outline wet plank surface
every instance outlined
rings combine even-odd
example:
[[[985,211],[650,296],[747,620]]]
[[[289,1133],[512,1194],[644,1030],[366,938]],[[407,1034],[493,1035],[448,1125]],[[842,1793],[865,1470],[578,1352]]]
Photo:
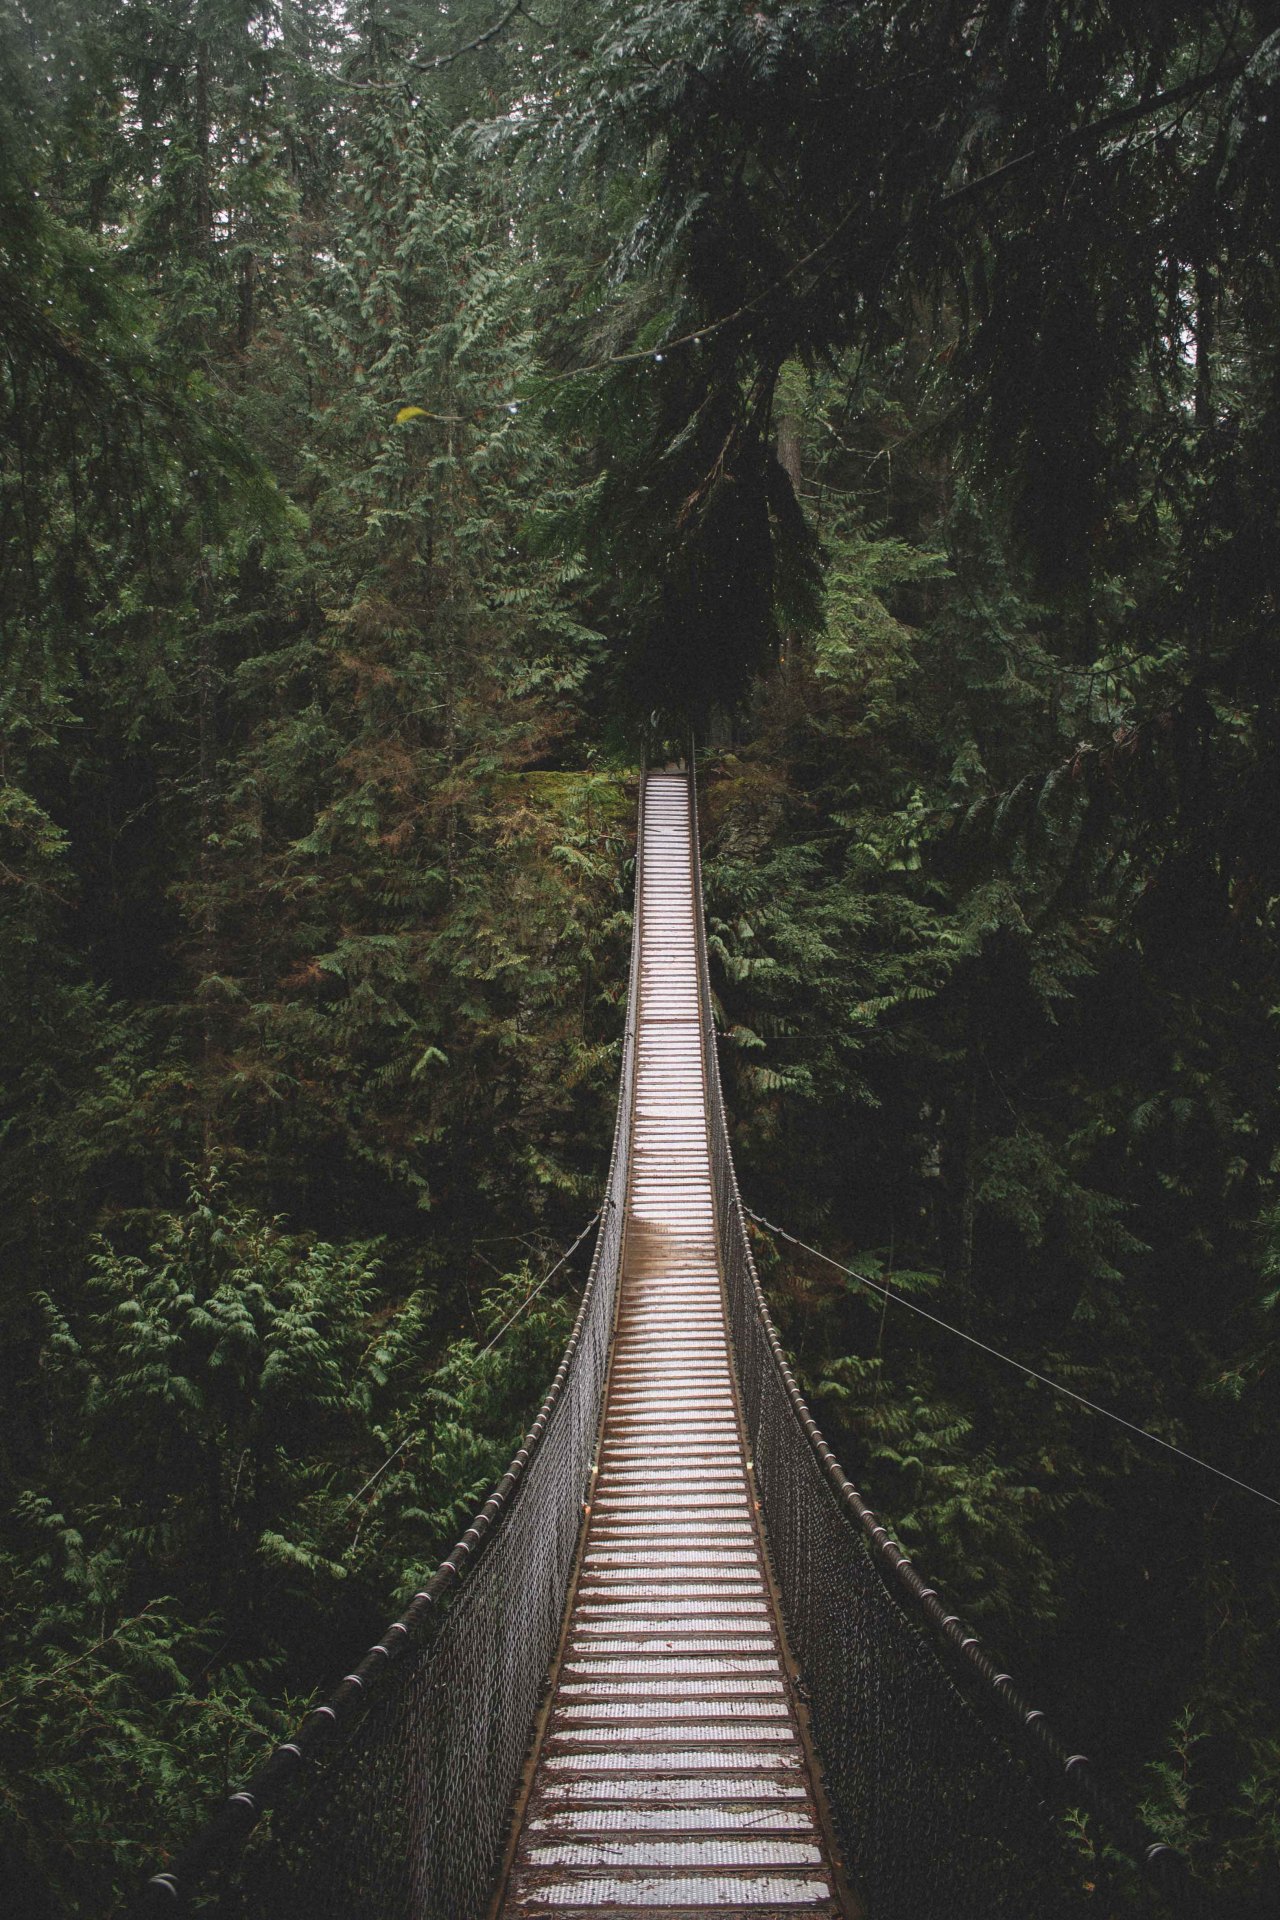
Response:
[[[563,1657],[503,1907],[504,1920],[603,1915],[832,1916],[839,1914],[765,1574],[734,1400],[716,1251],[700,1047],[688,789],[683,775],[654,774],[646,782],[635,1118],[619,1323],[587,1538]]]

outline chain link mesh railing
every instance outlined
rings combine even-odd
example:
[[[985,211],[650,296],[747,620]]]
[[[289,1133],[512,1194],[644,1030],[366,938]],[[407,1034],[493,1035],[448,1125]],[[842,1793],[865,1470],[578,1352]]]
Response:
[[[1062,1811],[1068,1803],[1094,1814],[1102,1839],[1142,1866],[1181,1910],[1189,1904],[1181,1860],[1167,1848],[1154,1846],[1104,1800],[1087,1758],[1069,1753],[957,1618],[948,1614],[844,1475],[802,1399],[772,1324],[752,1259],[729,1144],[718,1066],[703,914],[696,912],[712,1179],[736,1370],[766,1531],[792,1651],[799,1665],[831,1812],[849,1873],[872,1920],[1030,1920],[1115,1912],[1116,1891],[1104,1862],[1085,1862],[1069,1841]],[[702,901],[694,779],[691,764],[695,883]],[[1001,1738],[1002,1725],[1026,1748],[1025,1761]]]
[[[492,1897],[528,1747],[561,1629],[596,1445],[617,1298],[630,1152],[641,903],[638,883],[621,1080],[613,1152],[593,1261],[576,1322],[552,1387],[532,1428],[486,1505],[429,1584],[340,1686],[176,1860],[148,1883],[142,1909],[150,1915],[189,1910],[251,1920],[479,1920]]]

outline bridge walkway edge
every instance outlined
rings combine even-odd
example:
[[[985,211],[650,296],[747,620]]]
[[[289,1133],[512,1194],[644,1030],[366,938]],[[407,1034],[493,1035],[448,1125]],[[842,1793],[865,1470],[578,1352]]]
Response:
[[[639,925],[640,953],[634,1127],[618,1317],[585,1540],[537,1758],[498,1911],[504,1920],[639,1920],[639,1916],[838,1920],[849,1912],[832,1857],[761,1535],[732,1366],[713,1205],[697,977],[692,810],[684,774],[654,772],[645,781]]]

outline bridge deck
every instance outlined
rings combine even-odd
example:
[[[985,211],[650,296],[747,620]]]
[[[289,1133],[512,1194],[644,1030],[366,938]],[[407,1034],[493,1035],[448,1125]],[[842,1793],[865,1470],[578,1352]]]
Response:
[[[683,776],[657,774],[647,780],[641,903],[640,1005],[632,1162],[618,1325],[586,1543],[546,1729],[505,1895],[505,1920],[610,1914],[829,1915],[839,1912],[765,1571],[731,1375],[713,1214],[700,1041],[688,790]]]

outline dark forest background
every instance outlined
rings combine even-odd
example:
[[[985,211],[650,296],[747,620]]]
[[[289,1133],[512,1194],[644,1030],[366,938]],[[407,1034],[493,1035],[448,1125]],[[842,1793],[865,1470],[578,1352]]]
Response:
[[[572,1318],[584,1257],[529,1297],[599,1201],[620,1051],[638,749],[701,733],[711,954],[742,1188],[760,1212],[1124,1416],[1280,1497],[1277,899],[1280,895],[1280,6],[1273,0],[809,0],[529,0],[4,0],[0,8],[0,1261],[2,1272],[0,1875],[15,1913],[108,1911],[363,1647],[467,1523],[541,1396]],[[1280,1838],[1280,1513],[967,1349],[761,1234],[758,1257],[807,1392],[862,1490],[1061,1728],[1240,1911],[1265,1911]]]

